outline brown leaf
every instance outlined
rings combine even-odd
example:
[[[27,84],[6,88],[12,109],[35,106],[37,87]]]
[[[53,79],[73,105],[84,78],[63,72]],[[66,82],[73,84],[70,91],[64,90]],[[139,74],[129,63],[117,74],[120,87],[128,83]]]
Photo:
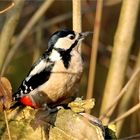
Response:
[[[12,88],[10,83],[8,79],[4,77],[1,77],[0,82],[0,111],[4,110],[2,109],[6,109],[10,108],[11,103],[12,99]]]
[[[93,99],[89,99],[83,100],[81,98],[77,97],[75,101],[69,103],[68,106],[69,108],[70,106],[71,110],[77,113],[84,112],[85,111],[93,108],[95,104],[95,99],[91,98]]]

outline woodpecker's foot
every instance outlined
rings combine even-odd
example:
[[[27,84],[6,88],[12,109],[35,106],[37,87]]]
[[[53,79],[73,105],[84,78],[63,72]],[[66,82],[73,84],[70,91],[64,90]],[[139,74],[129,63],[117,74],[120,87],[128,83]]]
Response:
[[[57,106],[53,108],[50,108],[47,104],[46,102],[45,104],[43,104],[42,108],[43,110],[47,110],[48,111],[48,115],[49,114],[56,112],[64,107],[60,106]]]

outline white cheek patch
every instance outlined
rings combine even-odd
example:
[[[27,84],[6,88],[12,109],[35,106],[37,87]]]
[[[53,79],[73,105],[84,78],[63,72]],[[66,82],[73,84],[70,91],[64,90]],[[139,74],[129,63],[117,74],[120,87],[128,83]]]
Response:
[[[59,53],[55,50],[53,50],[49,58],[50,58],[51,61],[56,61],[61,59],[60,53]]]
[[[71,40],[67,37],[62,38],[58,39],[58,40],[55,45],[54,47],[57,48],[65,49],[65,50],[69,49],[74,42],[74,40]]]
[[[36,73],[40,73],[44,68],[45,70],[45,68],[47,65],[45,61],[46,60],[41,60],[39,64],[36,65],[32,71],[31,71],[29,75],[25,80],[28,81],[32,76],[38,74]]]

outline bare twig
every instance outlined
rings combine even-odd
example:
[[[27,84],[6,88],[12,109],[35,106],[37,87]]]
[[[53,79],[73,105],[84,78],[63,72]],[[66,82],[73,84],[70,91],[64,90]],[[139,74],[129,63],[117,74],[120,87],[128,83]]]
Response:
[[[15,3],[11,1],[11,3],[9,0],[10,5],[7,5],[9,6],[4,8],[6,9],[1,10],[0,13],[1,14],[7,11],[12,8],[15,4]]]
[[[10,140],[12,140],[10,131],[9,126],[7,115],[5,110],[4,109],[4,114],[6,126],[9,139]]]
[[[81,19],[81,0],[74,0],[72,1],[73,3],[73,30],[78,31],[76,32],[81,32],[82,27],[81,24],[82,26]]]
[[[139,103],[133,107],[123,114],[108,124],[112,124],[117,122],[127,117],[139,109],[140,109],[140,103]]]
[[[41,24],[36,27],[35,28],[32,32],[35,32],[39,30],[40,29],[48,28],[49,26],[53,26],[53,25],[66,20],[72,17],[72,16],[71,12],[70,12],[60,15],[57,16],[52,18]]]
[[[138,71],[135,71],[130,79],[121,91],[117,97],[116,96],[113,102],[111,102],[111,104],[106,110],[100,117],[100,120],[103,120],[108,114],[113,107],[116,106],[116,105],[121,98],[125,93],[131,84],[138,78],[139,78],[140,74],[140,68],[138,69],[136,70]]]
[[[139,95],[139,103],[140,101],[140,81],[139,83],[139,92],[138,90],[139,94],[138,97]]]
[[[128,89],[126,93],[122,98],[119,104],[118,109],[118,117],[121,113],[122,114],[128,110],[130,102],[131,102],[133,95],[134,97],[134,92],[136,92],[136,88],[137,89],[139,85],[137,84],[140,84],[140,77],[138,78],[132,83],[131,84]],[[139,49],[138,56],[136,58],[136,62],[135,67],[133,71],[133,73],[138,69],[140,68],[140,47]],[[121,122],[120,120],[118,124],[117,122],[117,134],[119,135],[120,132],[121,134],[121,129],[123,125],[124,121],[123,119]]]
[[[15,6],[11,10],[7,12],[7,16],[6,21],[3,28],[1,32],[0,39],[0,58],[1,56],[0,61],[0,71],[1,71],[4,60],[8,51],[11,39],[13,35],[19,19],[22,7],[23,7],[24,1],[25,0],[15,0]]]
[[[37,30],[41,28],[42,29],[47,28],[54,25],[55,24],[62,22],[71,18],[72,18],[72,13],[70,12],[66,13],[65,13],[52,18],[44,22],[43,23],[36,26],[35,29],[34,29],[30,32],[33,33],[37,31]],[[93,10],[93,7],[89,7],[91,8],[86,8],[82,10],[81,8],[81,11],[82,13],[80,14],[84,14]]]
[[[0,64],[0,71],[1,71],[4,60],[9,47],[10,42],[13,35],[18,22],[20,16],[21,10],[24,4],[24,0],[15,0],[14,3],[7,9],[5,10],[7,10],[12,7],[11,6],[14,6],[15,3],[15,7],[8,12],[10,13],[7,13],[7,18],[4,26],[1,33],[0,38],[0,57],[1,55]],[[10,133],[8,121],[6,111],[4,111],[5,122],[6,124],[9,140],[11,140],[11,135]],[[2,72],[1,75],[3,74]]]
[[[135,28],[137,21],[138,12],[139,10],[140,0],[130,1],[132,0],[124,0],[123,2],[122,0],[122,5],[121,12],[117,29],[114,40],[114,44],[111,61],[108,75],[103,97],[101,109],[101,115],[103,112],[107,112],[105,110],[111,106],[113,100],[116,100],[116,97],[120,92],[124,83],[125,75],[127,66],[128,58],[129,60],[129,55],[132,43],[133,43],[133,39]],[[112,115],[114,108],[109,108],[111,109],[109,113],[108,112],[108,117],[105,117],[103,121],[104,123],[108,123],[109,120],[111,115]]]
[[[104,1],[104,5],[107,6],[112,6],[118,4],[122,2],[122,0],[106,0],[108,1]]]
[[[11,60],[19,46],[29,32],[32,28],[43,15],[46,11],[51,5],[54,1],[55,0],[46,0],[37,11],[30,20],[24,28],[17,39],[16,43],[15,44],[12,48],[8,54],[8,55],[5,61],[2,71],[3,74],[5,70]]]
[[[135,134],[137,135],[128,136],[130,137],[120,138],[120,140],[136,140],[140,139],[140,134]]]
[[[92,42],[92,49],[90,62],[89,71],[88,81],[87,94],[86,98],[88,98],[86,99],[92,98],[93,94],[94,83],[95,77],[96,61],[97,57],[97,53],[99,41],[99,37],[101,22],[102,14],[103,4],[103,0],[99,0],[98,2],[97,0],[97,5],[95,18],[94,29],[93,28],[94,32]]]
[[[79,32],[81,32],[82,28],[82,23],[81,10],[81,0],[74,0],[72,1],[73,7],[73,30]],[[79,47],[79,52],[81,52],[81,44]]]

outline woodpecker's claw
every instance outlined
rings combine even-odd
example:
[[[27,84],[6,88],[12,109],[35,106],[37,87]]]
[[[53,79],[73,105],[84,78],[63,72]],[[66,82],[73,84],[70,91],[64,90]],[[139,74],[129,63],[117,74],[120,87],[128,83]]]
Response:
[[[48,114],[54,113],[55,112],[63,108],[62,106],[58,106],[53,108],[51,108],[46,104],[48,103],[46,103],[42,105],[42,109],[45,110],[49,111],[48,112]]]

